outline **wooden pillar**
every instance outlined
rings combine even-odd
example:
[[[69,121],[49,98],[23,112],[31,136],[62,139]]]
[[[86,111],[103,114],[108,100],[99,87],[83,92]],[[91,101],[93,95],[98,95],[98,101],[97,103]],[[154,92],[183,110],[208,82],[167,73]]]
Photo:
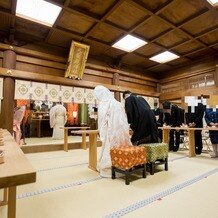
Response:
[[[119,88],[119,75],[120,74],[116,73],[114,74],[113,75],[113,85],[117,85]],[[115,90],[114,95],[115,99],[118,101],[120,101],[120,92],[116,91]]]
[[[13,125],[14,104],[15,81],[14,78],[9,77],[5,77],[3,83],[3,97],[1,109],[0,120],[0,127],[6,129],[11,133],[12,133]],[[3,56],[3,67],[6,68],[11,69],[15,69],[16,67],[16,54],[15,52],[11,50],[6,50],[8,51],[4,51]]]
[[[218,87],[218,64],[216,64],[215,69],[214,76],[215,86]]]

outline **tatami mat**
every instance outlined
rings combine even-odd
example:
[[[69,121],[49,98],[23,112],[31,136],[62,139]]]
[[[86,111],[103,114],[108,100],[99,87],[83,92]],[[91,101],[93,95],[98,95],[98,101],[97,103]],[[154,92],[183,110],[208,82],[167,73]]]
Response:
[[[17,196],[17,218],[84,218],[113,217],[162,217],[171,218],[178,217],[197,218],[202,217],[213,218],[217,217],[218,211],[218,193],[217,189],[218,179],[218,159],[212,159],[205,153],[199,156],[192,158],[187,157],[188,151],[181,151],[169,154],[169,171],[164,171],[163,166],[159,166],[157,171],[152,177],[148,172],[146,179],[141,178],[141,175],[134,176],[129,186],[125,185],[124,179],[120,178],[113,180],[109,178],[101,178],[98,173],[93,171],[88,168],[88,149],[84,150],[78,149],[67,152],[61,151],[30,154],[26,155],[37,171],[37,182],[35,183],[18,187]],[[6,218],[7,206],[0,207],[0,218]],[[99,153],[101,148],[97,148]]]

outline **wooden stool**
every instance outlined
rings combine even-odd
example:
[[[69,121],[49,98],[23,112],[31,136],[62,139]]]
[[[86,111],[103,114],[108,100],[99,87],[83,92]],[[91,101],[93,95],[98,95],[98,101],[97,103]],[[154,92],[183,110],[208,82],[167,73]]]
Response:
[[[125,184],[128,185],[130,184],[129,177],[129,175],[134,173],[137,171],[142,171],[142,177],[146,179],[146,151],[144,147],[132,146],[127,146],[123,147],[114,147],[110,149],[111,160],[112,164],[112,179],[116,178],[115,172],[117,172],[121,173],[125,175]]]
[[[150,170],[150,174],[153,175],[154,175],[155,166],[163,164],[165,164],[165,171],[168,171],[168,144],[166,143],[152,143],[148,144],[144,144],[138,145],[141,147],[145,147],[146,149],[146,155],[147,165],[149,166]]]

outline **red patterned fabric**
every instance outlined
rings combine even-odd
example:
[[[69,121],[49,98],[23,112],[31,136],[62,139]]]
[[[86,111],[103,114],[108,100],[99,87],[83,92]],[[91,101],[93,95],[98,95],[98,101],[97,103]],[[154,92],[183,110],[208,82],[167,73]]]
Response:
[[[112,147],[110,150],[111,159],[112,163],[112,166],[123,169],[127,170],[132,168],[132,167],[146,163],[146,150],[144,147],[128,146],[122,147]]]

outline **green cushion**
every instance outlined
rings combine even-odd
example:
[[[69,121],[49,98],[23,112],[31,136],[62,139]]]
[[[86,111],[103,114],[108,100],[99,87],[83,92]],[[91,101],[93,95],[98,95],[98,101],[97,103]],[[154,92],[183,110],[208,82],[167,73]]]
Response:
[[[141,144],[138,146],[142,146],[146,148],[146,156],[147,162],[154,162],[159,159],[164,159],[168,157],[168,144],[166,143],[152,143],[150,144]]]

